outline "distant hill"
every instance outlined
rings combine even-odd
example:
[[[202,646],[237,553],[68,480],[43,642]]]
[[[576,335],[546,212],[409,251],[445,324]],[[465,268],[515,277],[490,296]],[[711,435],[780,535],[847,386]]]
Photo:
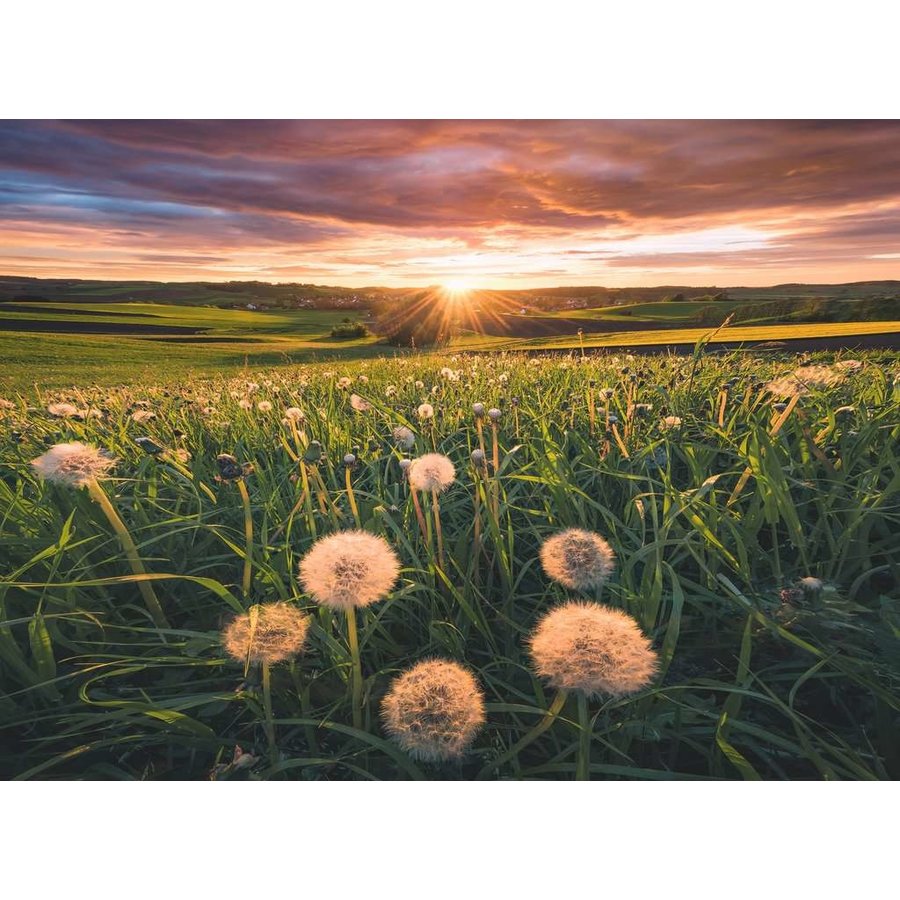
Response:
[[[400,289],[380,287],[353,288],[299,283],[275,284],[259,281],[203,282],[168,282],[30,278],[21,276],[0,276],[0,302],[39,302],[118,303],[133,302],[248,309],[365,309],[398,299],[419,299],[437,288]],[[895,300],[900,297],[900,281],[866,281],[842,284],[781,284],[767,287],[664,285],[652,287],[610,288],[599,286],[551,287],[517,290],[475,291],[480,306],[497,305],[507,311],[524,308],[547,312],[629,305],[642,303],[698,301],[825,300]]]

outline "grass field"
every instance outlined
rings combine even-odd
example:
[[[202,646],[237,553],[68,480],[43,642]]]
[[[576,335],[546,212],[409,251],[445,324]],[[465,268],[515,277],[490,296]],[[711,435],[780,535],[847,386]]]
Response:
[[[0,389],[8,392],[38,386],[50,388],[85,383],[117,384],[180,377],[210,376],[245,366],[287,364],[339,354],[348,358],[367,353],[375,338],[332,340],[329,332],[347,313],[309,310],[289,311],[249,311],[163,304],[114,303],[63,304],[23,303],[0,305]],[[50,331],[29,331],[37,324]],[[138,330],[149,326],[154,330],[146,334]]]
[[[93,385],[94,370],[65,369],[78,388],[27,393],[3,404],[0,437],[0,775],[8,778],[237,779],[889,779],[897,776],[900,484],[900,364],[895,353],[820,355],[812,374],[791,375],[798,363],[794,354],[651,356],[422,355],[228,372],[210,380],[185,380],[190,348],[169,346],[165,358],[120,389]],[[659,668],[636,693],[587,699],[576,690],[558,691],[537,674],[527,641],[544,614],[573,598],[628,612],[651,642]],[[459,759],[435,764],[408,754],[381,722],[381,705],[399,672],[435,656],[466,665],[483,692],[485,721]],[[400,558],[399,580],[383,599],[346,617],[316,603],[297,580],[298,565],[320,538],[357,527],[383,537]],[[272,665],[231,658],[223,648],[223,630],[237,617],[271,603],[284,603],[310,619],[303,651]],[[615,552],[615,569],[601,589],[569,589],[550,578],[537,557],[545,540],[573,526],[601,534]],[[95,486],[77,488],[42,480],[29,462],[57,443],[74,441],[106,449],[118,462]],[[433,451],[455,466],[455,479],[438,498],[416,495],[400,463]],[[40,335],[21,358],[38,381]],[[92,412],[64,418],[46,408],[55,400]],[[765,384],[784,378],[795,395],[779,401]],[[475,401],[500,410],[497,419],[472,415]],[[391,434],[398,425],[412,430],[412,446],[404,447]],[[92,337],[114,361],[120,340]],[[218,466],[221,452],[254,471]]]
[[[162,377],[186,379],[238,372],[247,368],[321,360],[369,357],[390,353],[375,337],[334,341],[329,330],[348,314],[343,311],[290,310],[248,311],[163,303],[101,302],[82,303],[70,301],[64,303],[24,302],[0,304],[0,390],[8,393],[36,388],[49,389],[92,383],[109,385],[155,382]],[[506,337],[461,331],[452,342],[450,350],[537,350],[641,346],[691,345],[713,331],[710,327],[667,328],[578,335],[572,313],[565,319],[543,316],[544,321],[558,322],[552,334],[541,337]],[[851,348],[855,336],[889,335],[900,332],[898,321],[801,325],[761,325],[728,327],[712,336],[712,344],[790,340],[831,337],[844,339]],[[677,306],[696,308],[697,304],[642,304],[643,319],[630,321],[609,311],[609,322],[650,321],[653,314],[678,313]]]
[[[709,336],[711,345],[726,343],[785,341],[832,337],[848,339],[848,344],[852,347],[852,337],[900,333],[900,322],[863,322],[859,323],[832,323],[793,325],[766,325],[732,326],[719,330],[710,327],[696,328],[673,328],[604,334],[588,333],[581,335],[556,335],[540,338],[507,339],[499,337],[469,334],[460,336],[456,344],[463,350],[482,350],[528,351],[637,346],[644,345],[691,345]]]

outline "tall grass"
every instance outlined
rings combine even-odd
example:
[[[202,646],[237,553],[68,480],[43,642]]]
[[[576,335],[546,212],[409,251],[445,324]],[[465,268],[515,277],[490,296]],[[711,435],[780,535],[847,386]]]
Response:
[[[897,603],[900,574],[900,399],[897,357],[873,354],[832,389],[803,396],[785,417],[762,384],[798,364],[789,356],[605,357],[575,355],[555,358],[431,356],[278,369],[201,383],[92,388],[14,398],[0,425],[0,774],[8,778],[575,778],[898,778]],[[653,639],[663,666],[655,685],[635,696],[579,708],[576,695],[558,700],[532,673],[524,642],[539,617],[568,594],[541,572],[537,557],[542,540],[566,526],[603,533],[617,553],[617,568],[601,599],[632,614]],[[488,723],[462,762],[434,765],[414,762],[387,738],[379,722],[379,703],[393,677],[412,663],[439,655],[471,666],[486,694]],[[386,601],[357,611],[356,657],[340,618],[300,593],[296,565],[317,537],[357,525],[389,540],[404,563],[399,586]],[[235,613],[275,600],[295,603],[315,617],[304,653],[266,673],[238,665],[221,650],[220,630]],[[28,463],[49,445],[70,439],[96,444],[120,457],[114,477],[104,483],[147,571],[133,575],[114,529],[85,493],[39,482]],[[399,459],[436,451],[453,459],[458,481],[439,499],[443,565],[430,509],[422,530]],[[51,398],[102,410],[102,418],[54,419],[44,409]],[[474,401],[503,410],[495,432],[481,434],[471,408]],[[243,479],[217,480],[222,452],[254,467]],[[142,601],[139,583],[152,584],[170,627],[159,627]],[[373,408],[357,413],[336,382],[344,375]],[[417,432],[417,447],[401,451],[390,436],[396,424]],[[434,405],[435,419],[420,423],[415,410],[424,400]],[[140,401],[156,417],[139,425],[130,417]],[[487,466],[473,466],[470,456],[487,438]],[[808,575],[823,580],[823,590],[803,591],[797,582]],[[134,442],[145,435],[168,453],[146,453]],[[288,406],[301,407],[306,421],[282,424]],[[681,418],[679,428],[660,428],[665,414]],[[277,728],[277,751],[268,752],[270,729]],[[444,365],[459,373],[458,379],[439,376]]]

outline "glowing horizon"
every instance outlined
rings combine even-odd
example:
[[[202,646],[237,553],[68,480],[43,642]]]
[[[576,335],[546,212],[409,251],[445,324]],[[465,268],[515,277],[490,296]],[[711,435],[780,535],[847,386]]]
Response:
[[[844,282],[900,278],[900,123],[833,121],[415,121],[214,121],[0,122],[0,274],[39,277],[171,281],[257,280],[356,287],[419,288],[432,285],[482,291],[576,286],[641,287],[664,285],[762,286],[790,282]]]

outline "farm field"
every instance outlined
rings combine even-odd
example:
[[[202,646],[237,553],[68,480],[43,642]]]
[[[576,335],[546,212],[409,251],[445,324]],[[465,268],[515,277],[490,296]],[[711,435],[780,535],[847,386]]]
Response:
[[[0,777],[139,779],[888,779],[900,776],[897,752],[900,600],[900,359],[893,352],[702,352],[679,356],[604,352],[595,335],[583,337],[589,355],[448,352],[301,364],[249,356],[223,345],[159,344],[146,338],[15,333],[2,336],[28,377],[9,377],[0,409],[0,673]],[[561,607],[573,622],[581,613],[571,603],[602,603],[619,650],[572,643],[545,618]],[[431,694],[426,668],[398,683],[413,666],[454,663],[456,694]],[[558,557],[559,535],[574,528],[594,535],[574,556]],[[791,330],[735,327],[729,340],[786,340]],[[358,528],[375,540],[352,564],[340,562]],[[529,350],[573,347],[559,340],[506,342]],[[260,338],[294,347],[317,340],[285,338],[276,330]],[[425,698],[414,719],[402,718],[410,696]],[[470,348],[505,349],[496,339],[472,338]]]
[[[78,302],[70,299],[65,302],[20,301],[0,304],[0,390],[11,392],[95,383],[99,384],[150,383],[165,378],[209,377],[253,367],[404,353],[380,344],[375,336],[340,341],[331,337],[331,329],[346,317],[368,322],[367,311],[319,310],[249,310],[187,305],[182,303]],[[507,317],[525,336],[496,335],[459,327],[450,344],[449,351],[525,351],[615,347],[649,347],[670,345],[684,351],[711,334],[711,344],[732,346],[773,341],[804,341],[830,338],[844,346],[896,346],[900,341],[900,322],[892,321],[791,324],[734,325],[717,332],[712,326],[678,328],[679,306],[695,309],[705,304],[658,303],[633,308],[647,310],[638,318],[626,318],[611,310],[585,310],[550,316]],[[577,333],[588,314],[606,312],[607,316],[590,322],[606,331]],[[532,323],[542,323],[536,334]]]

